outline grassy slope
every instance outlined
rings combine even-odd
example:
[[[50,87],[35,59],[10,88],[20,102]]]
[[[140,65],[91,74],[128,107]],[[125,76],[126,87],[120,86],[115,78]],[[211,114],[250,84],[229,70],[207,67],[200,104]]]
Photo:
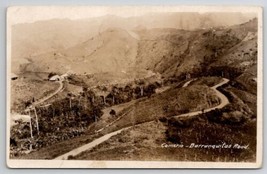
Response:
[[[163,117],[173,116],[192,111],[200,110],[204,108],[208,108],[218,104],[216,101],[218,101],[217,97],[212,90],[207,87],[203,86],[194,85],[186,88],[181,88],[171,89],[157,95],[152,95],[152,97],[145,100],[143,100],[128,108],[130,111],[121,119],[114,125],[108,128],[106,131],[116,130],[116,129],[149,121]]]
[[[252,111],[254,115],[257,115],[257,105],[255,103],[257,100],[257,96],[253,94],[246,91],[235,88],[230,88],[228,89],[232,92],[248,106]]]
[[[195,85],[187,88],[181,88],[171,89],[159,94],[154,95],[150,98],[144,99],[131,106],[121,112],[132,110],[116,123],[99,134],[94,134],[94,135],[89,132],[86,134],[79,137],[51,145],[50,147],[43,148],[38,151],[29,154],[19,158],[36,159],[38,158],[43,159],[50,159],[60,155],[80,146],[89,142],[95,138],[123,127],[129,126],[135,124],[153,120],[163,116],[170,116],[185,112],[184,108],[186,107],[188,111],[199,110],[203,108],[211,107],[208,103],[208,100],[215,100],[215,97],[212,90],[207,87],[203,86],[199,86]],[[207,94],[208,99],[204,98],[203,94]],[[177,100],[178,96],[180,98]],[[122,112],[118,114],[123,114]],[[215,103],[212,104],[216,105]]]
[[[50,93],[55,91],[59,86],[58,84],[52,82],[46,81],[35,80],[25,79],[19,79],[11,82],[11,110],[13,110],[17,112],[21,112],[25,106],[24,105],[26,101],[31,100],[33,96],[36,99],[34,100],[39,99],[49,94]]]
[[[43,54],[38,55],[33,57],[32,59],[34,62],[28,66],[27,70],[34,71],[38,70],[39,71],[52,72],[65,73],[70,70],[79,74],[90,73],[117,71],[125,70],[130,67],[134,65],[135,61],[137,46],[137,40],[130,35],[127,31],[120,29],[109,29],[89,39],[85,42],[78,44],[73,47],[67,49],[63,49],[56,52],[50,52]]]
[[[193,121],[188,127],[182,128],[179,134],[180,140],[184,145],[190,145],[191,143],[200,144],[223,144],[220,142],[224,142],[227,144],[232,144],[249,145],[249,148],[244,150],[238,149],[215,149],[215,150],[180,148],[161,148],[162,143],[172,144],[165,135],[168,125],[157,122],[144,123],[127,130],[90,150],[77,155],[74,159],[83,160],[145,160],[190,161],[219,161],[223,162],[228,161],[234,161],[255,162],[256,143],[256,120],[249,120],[243,124],[232,124],[216,123],[209,121],[204,117],[202,117]],[[256,114],[256,104],[251,102],[256,100],[256,96],[246,91],[245,91],[231,87],[226,88],[235,94],[238,98],[232,101],[237,111],[241,111],[243,107],[249,106],[252,111]],[[204,82],[211,85],[216,81],[220,81],[220,78],[205,77],[191,83],[193,84],[203,84]]]
[[[220,83],[222,80],[222,78],[218,77],[200,77],[202,78],[198,78],[197,80],[191,82],[190,85],[206,85],[210,87],[215,86],[215,85]]]
[[[222,144],[222,142],[233,145],[237,143],[241,145],[245,145],[249,144],[249,149],[245,150],[235,149],[202,149],[200,148],[196,149],[183,147],[185,148],[164,148],[161,146],[163,143],[172,144],[174,143],[168,142],[165,136],[165,131],[167,130],[167,126],[158,122],[152,122],[139,125],[129,130],[123,132],[119,135],[114,137],[90,150],[77,155],[74,159],[83,160],[157,160],[164,161],[162,160],[171,161],[219,161],[223,162],[228,161],[238,161],[253,162],[255,159],[256,135],[255,122],[249,122],[241,126],[234,126],[218,124],[209,122],[203,119],[198,119],[191,126],[182,130],[180,134],[182,144],[189,145],[192,143],[199,144]]]

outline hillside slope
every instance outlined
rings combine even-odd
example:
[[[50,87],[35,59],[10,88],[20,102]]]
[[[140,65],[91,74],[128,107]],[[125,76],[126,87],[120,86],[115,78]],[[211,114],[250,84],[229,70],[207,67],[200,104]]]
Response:
[[[47,53],[32,57],[33,63],[27,66],[26,71],[38,71],[53,72],[64,73],[68,71],[72,71],[80,74],[89,73],[120,71],[125,71],[126,69],[135,65],[135,60],[137,49],[137,40],[133,37],[125,30],[114,28],[105,31],[94,37],[92,37],[86,41],[69,48],[57,51]]]
[[[236,68],[241,62],[241,71],[243,72],[257,62],[257,20],[255,19],[244,24],[223,28],[222,27],[189,31],[173,29],[161,29],[145,30],[139,31],[141,38],[139,45],[137,60],[137,65],[150,70],[161,73],[166,77],[184,77],[185,73],[189,73],[196,76],[202,73],[207,73],[212,66],[232,66]]]
[[[75,20],[63,19],[56,19],[41,21],[30,23],[25,23],[13,25],[11,30],[12,40],[12,58],[16,58],[19,59],[25,57],[27,58],[32,56],[51,51],[68,48],[85,41],[94,36],[110,28],[114,28],[115,27],[127,30],[132,30],[136,28],[145,28],[149,29],[156,28],[170,28],[190,30],[201,28],[205,28],[223,26],[229,26],[242,23],[255,16],[255,14],[229,13],[211,13],[204,13],[202,14],[190,12],[186,13],[151,13],[141,16],[135,16],[126,18],[112,15],[108,15],[99,17]]]
[[[31,62],[26,67],[17,65],[22,71],[31,71],[66,73],[66,71],[72,71],[81,74],[87,73],[118,72],[125,72],[130,68],[150,70],[162,74],[166,79],[173,78],[183,80],[186,74],[191,74],[191,77],[203,75],[212,75],[219,76],[228,71],[236,76],[241,74],[257,63],[257,19],[253,19],[243,24],[226,27],[213,27],[206,29],[186,30],[171,28],[157,28],[149,29],[138,27],[132,30],[122,29],[127,27],[122,25],[121,28],[112,27],[87,38],[87,40],[77,43],[72,46],[29,57],[27,60]],[[112,20],[118,20],[115,16]],[[103,28],[108,27],[106,23]]]

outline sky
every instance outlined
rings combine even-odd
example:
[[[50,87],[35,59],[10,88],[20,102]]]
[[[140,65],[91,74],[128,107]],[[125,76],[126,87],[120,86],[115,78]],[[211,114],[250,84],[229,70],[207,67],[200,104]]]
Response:
[[[80,19],[97,17],[107,15],[114,15],[122,17],[140,16],[145,14],[159,12],[200,12],[200,13],[221,11],[232,12],[237,12],[248,13],[255,12],[259,7],[250,7],[250,8],[239,6],[204,6],[148,6],[150,7],[144,6],[17,6],[8,8],[8,12],[7,16],[9,24],[28,23],[32,23],[36,21],[43,20],[47,20],[57,18],[67,18],[73,20]]]

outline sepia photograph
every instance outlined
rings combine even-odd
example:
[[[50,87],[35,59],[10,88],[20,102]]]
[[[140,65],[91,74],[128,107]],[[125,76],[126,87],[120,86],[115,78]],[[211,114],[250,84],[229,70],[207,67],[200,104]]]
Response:
[[[261,7],[221,6],[19,6],[8,8],[7,16],[7,162],[10,168],[188,168],[260,168],[262,161],[262,21],[262,11]]]

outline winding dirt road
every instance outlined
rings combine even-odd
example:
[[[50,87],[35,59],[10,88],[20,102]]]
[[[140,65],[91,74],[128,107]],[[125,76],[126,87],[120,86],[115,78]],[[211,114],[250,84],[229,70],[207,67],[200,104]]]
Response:
[[[51,98],[57,94],[63,89],[64,85],[63,86],[63,81],[62,82],[61,80],[56,82],[59,83],[60,87],[59,85],[58,89],[49,95],[33,103],[31,106],[35,106],[40,104]]]
[[[229,101],[227,97],[219,91],[218,92],[217,88],[229,82],[229,80],[224,78],[223,77],[223,81],[216,85],[210,88],[216,93],[216,94],[219,98],[220,100],[220,104],[214,107],[206,109],[202,111],[197,111],[183,114],[174,116],[175,117],[189,117],[201,114],[202,113],[208,112],[215,109],[220,109],[227,105],[228,103],[229,105]]]
[[[186,87],[192,82],[196,80],[196,78],[193,78],[195,79],[190,79],[192,80],[188,81],[185,83],[184,84],[182,87]]]
[[[59,85],[58,89],[49,95],[45,97],[40,99],[41,100],[36,101],[30,105],[30,106],[25,109],[26,113],[29,109],[31,109],[40,104],[51,98],[63,90],[64,84],[63,86],[63,81],[58,81],[56,82],[60,84]],[[28,115],[23,115],[15,113],[11,114],[10,127],[11,125],[11,127],[15,125],[16,125],[16,121],[21,120],[24,122],[30,122],[30,116]]]
[[[82,146],[72,150],[69,152],[55,158],[54,160],[67,160],[69,156],[75,156],[85,151],[89,150],[98,145],[106,141],[112,137],[122,132],[123,131],[133,127],[134,126],[128,126],[130,127],[123,128],[119,130],[109,133],[99,138],[98,138],[91,142]],[[229,80],[224,78],[223,77],[223,81],[216,85],[210,88],[215,91],[216,95],[220,98],[220,104],[214,107],[206,109],[203,111],[206,112],[208,112],[214,109],[218,109],[222,108],[228,104],[229,102],[229,101],[226,96],[224,96],[221,92],[217,90],[218,87],[223,85],[229,82]],[[198,115],[202,113],[204,113],[201,111],[194,111],[196,112],[191,112],[184,114],[173,116],[174,117],[189,117]],[[192,79],[184,84],[183,87],[187,87],[194,79]],[[152,122],[153,121],[149,121],[145,123]]]

